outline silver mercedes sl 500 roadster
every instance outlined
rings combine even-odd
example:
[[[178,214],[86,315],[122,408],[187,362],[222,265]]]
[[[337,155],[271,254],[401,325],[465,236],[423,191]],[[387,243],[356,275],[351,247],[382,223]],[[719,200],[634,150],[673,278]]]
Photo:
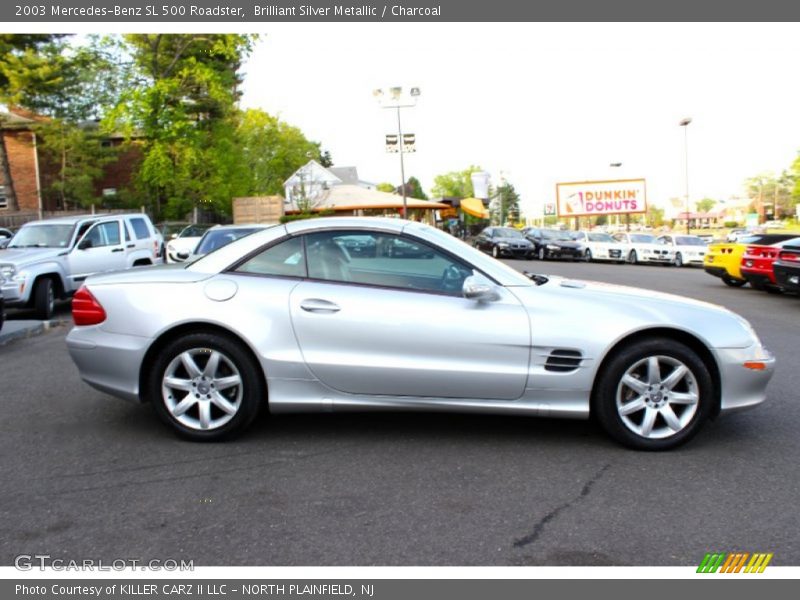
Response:
[[[521,273],[444,233],[419,223],[395,219],[319,218],[271,227],[238,240],[188,265],[139,269],[89,278],[72,302],[75,326],[67,337],[68,349],[84,380],[99,390],[133,401],[152,403],[159,417],[181,435],[194,440],[214,440],[240,433],[266,407],[271,413],[361,410],[432,410],[575,418],[594,417],[615,440],[634,448],[658,450],[675,447],[691,438],[709,417],[762,403],[775,362],[746,320],[722,307],[653,291]]]

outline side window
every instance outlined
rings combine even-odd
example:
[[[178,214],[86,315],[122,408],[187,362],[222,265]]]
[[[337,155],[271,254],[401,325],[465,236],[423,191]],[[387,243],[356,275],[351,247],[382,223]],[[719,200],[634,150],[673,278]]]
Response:
[[[464,280],[473,273],[470,268],[420,241],[393,234],[354,230],[313,233],[306,236],[306,246],[309,277],[325,281],[346,282],[383,287],[460,295]]]
[[[306,266],[304,258],[302,239],[298,237],[294,237],[272,246],[251,258],[236,269],[237,272],[265,275],[296,277],[306,277]]]
[[[124,220],[123,222],[123,227],[125,239],[126,242],[130,242],[132,239],[129,226]]]
[[[150,238],[150,231],[144,218],[138,217],[136,218],[131,218],[130,223],[138,240]]]
[[[91,240],[91,247],[95,248],[120,244],[120,238],[119,223],[116,221],[112,221],[98,224],[87,233],[86,239]]]

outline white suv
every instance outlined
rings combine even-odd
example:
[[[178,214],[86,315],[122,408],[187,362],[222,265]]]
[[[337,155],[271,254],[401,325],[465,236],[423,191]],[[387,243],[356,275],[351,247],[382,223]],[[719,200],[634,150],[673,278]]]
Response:
[[[160,263],[160,240],[148,216],[140,213],[114,215],[87,215],[28,222],[15,234],[5,250],[0,250],[0,283],[6,306],[34,308],[39,319],[52,318],[55,300],[70,297],[80,286],[86,278],[92,274]]]

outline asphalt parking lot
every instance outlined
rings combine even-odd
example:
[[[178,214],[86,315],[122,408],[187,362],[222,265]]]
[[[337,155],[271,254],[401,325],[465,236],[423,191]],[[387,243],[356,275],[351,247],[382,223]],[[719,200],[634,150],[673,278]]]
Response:
[[[81,382],[64,346],[65,327],[0,348],[3,369],[0,450],[0,564],[10,565],[18,554],[48,554],[57,559],[193,559],[196,565],[697,565],[707,551],[774,552],[773,565],[799,565],[800,429],[798,340],[800,299],[728,287],[698,269],[574,263],[508,261],[516,268],[606,281],[683,294],[724,305],[746,316],[779,360],[767,403],[750,412],[723,417],[709,424],[691,444],[669,453],[640,453],[616,446],[593,423],[522,418],[423,414],[305,415],[263,418],[239,441],[207,445],[179,441],[157,421],[151,410],[102,395]]]

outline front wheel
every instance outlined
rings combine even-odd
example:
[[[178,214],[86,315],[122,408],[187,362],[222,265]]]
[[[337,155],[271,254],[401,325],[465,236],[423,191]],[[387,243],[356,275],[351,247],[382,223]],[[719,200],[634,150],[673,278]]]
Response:
[[[147,395],[159,417],[180,436],[195,441],[215,441],[232,437],[242,432],[255,418],[264,402],[265,392],[257,364],[239,343],[225,336],[213,333],[194,333],[172,340],[159,354],[151,368],[147,388]]]
[[[584,256],[585,261],[587,262],[591,262],[593,258],[592,255],[592,253],[590,249],[586,249]]]
[[[635,250],[632,250],[629,255],[628,260],[629,263],[635,265],[638,263],[638,258],[637,254]]]
[[[37,281],[33,292],[34,296],[34,306],[36,319],[43,320],[50,320],[54,314],[55,306],[55,297],[52,278],[44,277]]]
[[[674,448],[688,441],[697,433],[711,412],[714,395],[713,381],[707,368],[696,352],[683,344],[667,338],[652,338],[623,348],[614,355],[603,369],[593,394],[592,409],[602,427],[610,436],[623,445],[642,450],[665,450]]]
[[[538,255],[537,255],[539,260],[546,260],[547,256],[547,255],[546,251],[544,247],[539,247],[538,251]]]
[[[675,259],[674,263],[676,267],[682,267],[684,265],[681,253],[677,253]]]
[[[495,258],[499,258],[500,255],[499,250],[497,246],[493,246],[492,249],[492,256]]]

